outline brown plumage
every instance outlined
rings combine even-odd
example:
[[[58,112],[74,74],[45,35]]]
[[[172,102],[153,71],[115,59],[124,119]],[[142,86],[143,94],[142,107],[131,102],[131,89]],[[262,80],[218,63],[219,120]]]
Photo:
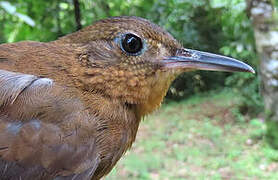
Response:
[[[0,45],[0,180],[28,180],[32,179],[41,180],[91,179],[96,180],[109,173],[119,159],[131,146],[135,139],[137,130],[142,117],[152,112],[159,107],[173,79],[182,72],[197,69],[236,71],[253,71],[251,67],[234,59],[202,52],[185,49],[169,34],[157,26],[144,19],[135,17],[115,17],[97,22],[93,25],[49,43],[33,42],[29,41]]]

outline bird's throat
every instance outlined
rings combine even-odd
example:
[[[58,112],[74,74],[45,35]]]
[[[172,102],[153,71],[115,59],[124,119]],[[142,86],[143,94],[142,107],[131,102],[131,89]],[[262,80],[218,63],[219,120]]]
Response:
[[[142,117],[151,113],[156,110],[160,107],[163,100],[166,95],[169,88],[172,82],[176,77],[176,75],[170,72],[157,71],[155,75],[152,78],[149,83],[150,83],[150,93],[147,97],[143,102],[136,105],[137,113]]]

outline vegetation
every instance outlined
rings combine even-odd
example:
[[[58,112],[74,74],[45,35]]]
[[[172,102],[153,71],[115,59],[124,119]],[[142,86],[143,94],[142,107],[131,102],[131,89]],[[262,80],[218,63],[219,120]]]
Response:
[[[278,25],[277,20],[278,14],[277,9],[278,1],[270,0],[262,1],[258,4],[257,0],[249,0],[248,3],[248,8],[247,8],[253,23],[254,33],[256,40],[256,47],[261,61],[259,66],[261,73],[262,94],[264,98],[265,102],[265,110],[266,108],[265,118],[267,122],[267,140],[274,148],[278,149],[278,122],[277,124],[278,116],[278,110],[277,106],[278,102],[277,95],[277,89],[278,85],[272,83],[278,81],[278,71],[275,71],[276,67],[271,64],[278,62],[278,55],[277,57],[278,49],[278,41],[276,40],[278,32]],[[257,8],[261,11],[256,12]],[[277,34],[271,36],[270,34]]]
[[[263,102],[259,90],[259,76],[246,73],[230,73],[198,71],[184,74],[174,81],[168,93],[166,102],[160,111],[152,116],[148,117],[141,128],[137,141],[132,150],[107,179],[205,179],[209,177],[213,179],[278,179],[277,168],[278,153],[265,143],[266,126],[262,115],[263,109]],[[258,65],[258,58],[255,46],[253,27],[247,12],[247,6],[245,0],[134,0],[130,1],[122,0],[50,0],[46,1],[40,0],[0,0],[0,43],[13,42],[24,40],[51,41],[89,25],[96,21],[110,16],[133,15],[144,17],[162,26],[176,38],[180,40],[184,47],[223,54],[245,61],[256,69]]]
[[[178,103],[174,102],[163,106],[158,112],[145,119],[145,121],[141,124],[135,145],[119,163],[110,175],[104,180],[115,180],[119,179],[138,180],[180,180],[184,179],[205,180],[225,180],[229,179],[240,180],[246,180],[263,179],[274,180],[278,179],[278,152],[272,149],[264,140],[264,136],[266,132],[266,124],[259,118],[254,118],[248,123],[243,121],[244,117],[236,111],[237,104],[241,101],[237,94],[229,90],[221,90],[194,96]]]

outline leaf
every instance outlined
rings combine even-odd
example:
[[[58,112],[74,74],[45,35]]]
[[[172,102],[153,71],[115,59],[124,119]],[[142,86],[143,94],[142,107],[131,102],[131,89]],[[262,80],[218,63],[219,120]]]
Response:
[[[35,27],[35,23],[34,20],[32,20],[29,16],[16,12],[16,7],[11,4],[10,3],[6,1],[2,1],[1,3],[0,1],[0,6],[8,13],[12,15],[15,15],[16,16],[27,24],[33,27],[34,25]]]
[[[226,6],[227,6],[227,2],[224,0],[225,1],[221,0],[214,0],[210,1],[210,3],[213,9],[214,8],[222,8]]]
[[[5,8],[5,12],[6,11],[10,14],[14,14],[16,11],[16,7],[12,5],[8,2],[6,1],[2,1],[1,3],[0,1],[0,5],[4,10]]]
[[[16,15],[16,16],[27,24],[33,27],[35,26],[35,23],[29,16],[19,13],[16,12],[14,15]]]

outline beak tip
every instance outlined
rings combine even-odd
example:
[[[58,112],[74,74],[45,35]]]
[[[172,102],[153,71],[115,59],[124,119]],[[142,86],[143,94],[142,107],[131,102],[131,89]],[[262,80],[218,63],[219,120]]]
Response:
[[[253,74],[256,74],[256,72],[252,67],[248,65],[248,69],[247,67],[246,71],[251,73]]]

